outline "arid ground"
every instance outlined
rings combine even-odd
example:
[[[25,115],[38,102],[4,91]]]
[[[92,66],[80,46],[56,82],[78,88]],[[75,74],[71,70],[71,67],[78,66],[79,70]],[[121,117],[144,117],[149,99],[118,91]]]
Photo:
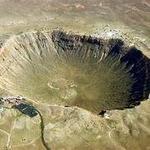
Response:
[[[39,50],[42,46],[37,44],[42,43],[41,38],[36,38],[36,33],[43,33],[52,46],[51,40],[48,35],[55,29],[60,29],[65,31],[83,35],[89,35],[104,38],[119,38],[126,42],[130,46],[135,46],[143,52],[150,59],[150,0],[27,0],[0,0],[0,70],[0,93],[2,97],[10,95],[22,95],[42,114],[31,118],[21,113],[17,110],[0,107],[0,150],[73,150],[150,150],[150,101],[146,100],[136,107],[131,109],[117,110],[117,109],[109,111],[104,116],[100,116],[91,112],[76,106],[66,107],[59,105],[49,97],[44,95],[48,90],[39,90],[45,80],[47,74],[37,68],[36,73],[32,71],[31,75],[38,74],[41,78],[36,79],[32,76],[25,76],[23,73],[25,72],[30,74],[31,66],[26,68],[22,74],[19,67],[15,66],[17,64],[21,66],[33,62],[34,65],[40,63],[44,66],[46,65],[40,59],[37,62],[36,59],[28,60],[24,59],[30,49],[33,43],[34,49],[39,55]],[[14,65],[6,70],[6,76],[2,75],[4,66],[9,66],[9,62]],[[32,85],[36,86],[38,90],[33,92]],[[9,80],[13,82],[3,82],[8,78],[17,80]],[[13,73],[19,73],[14,78]],[[18,90],[19,85],[23,88]],[[57,84],[63,81],[61,79]],[[43,52],[47,49],[44,47]],[[46,87],[50,87],[48,83]],[[24,49],[23,44],[26,44]],[[19,53],[14,52],[19,51]]]

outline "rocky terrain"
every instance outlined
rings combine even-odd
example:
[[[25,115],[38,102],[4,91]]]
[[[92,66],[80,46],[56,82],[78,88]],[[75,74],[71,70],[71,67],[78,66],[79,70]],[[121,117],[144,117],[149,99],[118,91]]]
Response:
[[[73,82],[67,82],[61,79],[54,83],[47,82],[47,70],[49,66],[49,52],[51,53],[51,61],[55,61],[54,55],[56,51],[52,51],[56,45],[52,42],[51,35],[52,31],[57,28],[61,28],[71,34],[84,35],[97,37],[105,40],[109,38],[118,38],[124,41],[129,47],[134,46],[141,51],[146,59],[150,59],[150,2],[147,0],[90,0],[86,1],[72,0],[63,0],[59,1],[45,0],[33,0],[29,1],[23,0],[0,0],[0,38],[1,52],[0,63],[0,77],[1,97],[6,96],[16,96],[21,95],[26,97],[27,101],[37,109],[38,115],[30,117],[13,108],[6,108],[0,107],[0,150],[43,150],[47,149],[58,150],[131,150],[150,150],[150,103],[148,99],[148,90],[150,86],[148,73],[149,67],[147,62],[147,69],[143,71],[146,72],[147,76],[143,76],[142,80],[138,79],[139,82],[146,81],[142,89],[148,89],[141,96],[147,95],[142,103],[134,108],[120,110],[116,109],[110,110],[102,115],[98,115],[90,111],[83,107],[78,107],[74,105],[70,107],[65,107],[68,103],[62,101],[62,97],[67,100],[75,96],[75,91],[67,88],[66,84],[74,88]],[[49,93],[48,88],[61,89],[65,88],[69,96],[66,98],[66,93],[59,96],[56,91],[56,96]],[[144,74],[141,70],[140,75]]]

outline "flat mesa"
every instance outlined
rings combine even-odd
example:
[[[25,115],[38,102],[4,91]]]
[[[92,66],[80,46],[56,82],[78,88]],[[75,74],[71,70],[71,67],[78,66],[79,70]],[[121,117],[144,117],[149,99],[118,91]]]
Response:
[[[32,106],[28,104],[22,103],[18,105],[13,106],[15,107],[14,108],[18,109],[20,112],[30,117],[33,117],[37,115],[38,114],[36,110],[33,106]]]

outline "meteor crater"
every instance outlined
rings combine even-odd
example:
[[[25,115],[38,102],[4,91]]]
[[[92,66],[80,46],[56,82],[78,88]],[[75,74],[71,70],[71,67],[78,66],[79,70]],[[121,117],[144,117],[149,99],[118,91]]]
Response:
[[[88,110],[95,113],[98,113],[103,110],[131,108],[140,104],[141,100],[147,100],[150,92],[150,59],[143,54],[138,48],[129,46],[121,39],[106,39],[89,36],[73,34],[74,33],[69,33],[59,30],[55,30],[52,32],[46,32],[48,33],[41,32],[25,33],[15,36],[10,39],[3,45],[4,51],[1,55],[1,87],[14,95],[22,95],[30,99],[43,103],[70,106],[77,106]]]

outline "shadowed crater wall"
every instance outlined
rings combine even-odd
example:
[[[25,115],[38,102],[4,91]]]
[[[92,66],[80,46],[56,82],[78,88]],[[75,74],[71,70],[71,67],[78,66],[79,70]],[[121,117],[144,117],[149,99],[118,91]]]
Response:
[[[130,47],[124,44],[126,43],[120,39],[108,39],[106,40],[94,37],[89,36],[81,35],[68,34],[62,31],[54,31],[52,34],[52,39],[55,44],[56,49],[61,53],[64,52],[68,54],[66,55],[77,55],[82,57],[80,58],[85,60],[83,61],[87,61],[86,57],[88,57],[96,63],[100,64],[104,62],[102,61],[110,62],[111,63],[109,67],[113,66],[116,61],[121,64],[119,65],[118,63],[118,68],[114,68],[116,69],[120,69],[120,65],[125,67],[124,68],[125,72],[128,72],[129,77],[133,82],[128,86],[132,86],[128,90],[128,99],[124,99],[124,97],[122,97],[123,100],[127,102],[125,107],[123,102],[122,107],[127,108],[132,107],[133,107],[140,104],[140,101],[147,99],[149,95],[150,91],[150,59],[147,57],[139,50],[135,47]],[[120,82],[126,82],[123,78],[121,79],[125,81],[117,81]],[[125,89],[121,89],[121,88],[118,90],[127,90]],[[107,68],[109,72],[109,70],[111,68]],[[110,76],[110,81],[111,79],[111,74]],[[100,72],[100,74],[102,73],[104,72]]]

